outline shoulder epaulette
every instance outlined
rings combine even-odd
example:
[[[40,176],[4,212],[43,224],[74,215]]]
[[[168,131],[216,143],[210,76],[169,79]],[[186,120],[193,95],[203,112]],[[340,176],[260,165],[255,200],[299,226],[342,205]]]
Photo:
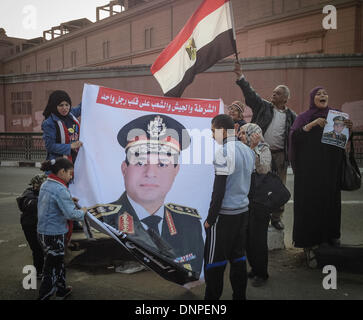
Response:
[[[192,208],[175,204],[169,203],[167,205],[166,203],[166,208],[173,212],[181,214],[189,215],[197,218],[201,219],[201,217],[198,213],[197,209]]]
[[[87,208],[88,212],[92,214],[95,218],[99,218],[103,216],[106,216],[117,213],[122,207],[122,205],[110,204],[97,204],[97,205]]]

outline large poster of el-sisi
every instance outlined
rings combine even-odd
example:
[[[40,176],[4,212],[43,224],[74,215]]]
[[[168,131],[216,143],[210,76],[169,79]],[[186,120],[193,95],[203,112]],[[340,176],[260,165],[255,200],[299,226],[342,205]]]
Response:
[[[75,166],[75,178],[71,188],[72,195],[78,198],[81,205],[86,206],[97,220],[126,236],[131,240],[148,250],[154,251],[186,269],[203,276],[204,229],[202,225],[208,213],[214,178],[213,157],[216,146],[211,133],[211,119],[223,111],[223,100],[174,98],[153,96],[128,92],[86,84],[84,88],[82,102],[82,119],[80,137],[83,145],[79,152]]]

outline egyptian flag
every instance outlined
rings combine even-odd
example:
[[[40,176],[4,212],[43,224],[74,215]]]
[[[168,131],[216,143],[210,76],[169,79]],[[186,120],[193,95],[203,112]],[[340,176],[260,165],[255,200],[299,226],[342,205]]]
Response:
[[[236,45],[231,12],[231,5],[229,0],[204,0],[199,7],[176,37],[162,52],[151,67],[151,71],[159,83],[163,91],[165,96],[180,97],[185,89],[193,80],[196,74],[203,72],[212,66],[218,61],[236,52]]]

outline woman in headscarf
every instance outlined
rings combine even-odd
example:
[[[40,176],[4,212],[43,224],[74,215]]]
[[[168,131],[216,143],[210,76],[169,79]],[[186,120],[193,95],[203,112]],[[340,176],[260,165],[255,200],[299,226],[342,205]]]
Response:
[[[243,117],[243,114],[245,110],[245,108],[244,104],[240,101],[235,101],[230,105],[228,107],[228,115],[231,116],[235,124],[237,123],[239,127],[238,128],[238,129],[245,124],[246,124],[246,122]]]
[[[328,93],[323,87],[315,87],[310,94],[310,109],[298,116],[290,131],[290,142],[289,155],[294,174],[294,213],[293,240],[295,247],[304,248],[308,266],[315,269],[317,265],[314,249],[321,245],[328,245],[339,246],[341,219],[341,201],[340,178],[344,150],[336,146],[322,143],[321,140],[328,113],[331,109],[328,105]],[[350,130],[353,124],[349,119],[344,122]]]
[[[256,172],[265,174],[271,170],[271,153],[268,144],[264,140],[262,130],[257,124],[252,123],[248,123],[241,126],[238,132],[238,137],[240,140],[251,148],[252,148],[255,153],[256,157]]]
[[[269,276],[268,273],[268,241],[267,237],[268,233],[268,227],[270,220],[270,213],[268,209],[258,204],[250,202],[249,209],[249,213],[248,230],[246,252],[248,261],[251,267],[251,271],[248,273],[248,277],[252,280],[252,286],[257,287],[263,286],[266,282]],[[256,124],[249,123],[242,126],[238,133],[238,138],[255,152],[256,159],[255,164],[257,173],[262,174],[267,174],[271,169],[271,162],[272,158],[269,146],[263,139],[262,129]]]
[[[65,91],[57,90],[50,95],[47,105],[43,113],[45,119],[42,124],[43,138],[47,152],[47,160],[52,160],[64,156],[74,163],[79,149],[83,145],[79,140],[80,124],[77,118],[81,115],[81,104],[75,108],[71,108],[71,100],[69,96]]]
[[[80,146],[81,148],[83,142],[79,141],[80,124],[77,118],[81,116],[81,104],[73,109],[71,106],[72,102],[69,96],[65,91],[57,90],[50,94],[47,105],[43,113],[45,119],[42,124],[43,138],[47,152],[47,156],[46,160],[56,159],[60,157],[64,157],[71,161],[74,165]],[[68,220],[68,226],[69,230],[66,242],[69,243],[73,230],[82,230],[82,228],[77,221],[74,225],[72,220]],[[47,172],[48,175],[51,172]]]

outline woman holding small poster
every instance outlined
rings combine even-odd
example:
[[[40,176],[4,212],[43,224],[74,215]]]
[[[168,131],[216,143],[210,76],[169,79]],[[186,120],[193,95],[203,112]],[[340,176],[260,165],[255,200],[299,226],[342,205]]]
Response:
[[[310,94],[310,109],[298,116],[293,125],[290,132],[290,147],[289,154],[294,174],[294,215],[293,240],[295,247],[304,248],[309,268],[317,268],[317,263],[313,249],[321,245],[339,246],[341,219],[341,201],[340,178],[344,149],[336,145],[322,143],[322,137],[328,114],[332,108],[328,107],[328,95],[326,90],[320,86],[312,90]],[[345,127],[352,129],[352,121],[344,120]]]

